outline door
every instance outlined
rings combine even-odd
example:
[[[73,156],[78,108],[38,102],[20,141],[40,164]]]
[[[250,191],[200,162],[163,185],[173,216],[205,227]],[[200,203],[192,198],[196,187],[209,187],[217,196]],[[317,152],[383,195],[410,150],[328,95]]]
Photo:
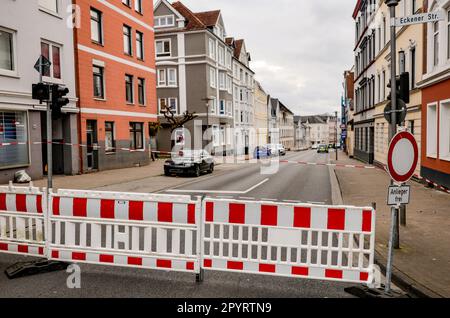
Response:
[[[97,121],[93,120],[88,120],[87,123],[86,135],[87,145],[87,169],[90,170],[97,170],[98,168],[98,150],[97,145],[98,147],[97,130]]]

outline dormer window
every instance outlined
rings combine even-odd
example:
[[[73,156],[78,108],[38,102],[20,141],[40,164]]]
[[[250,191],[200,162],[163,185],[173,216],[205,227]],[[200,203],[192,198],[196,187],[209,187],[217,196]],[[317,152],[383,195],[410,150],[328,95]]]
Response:
[[[166,16],[161,16],[155,17],[155,28],[159,28],[175,26],[175,20],[174,15],[170,15]]]

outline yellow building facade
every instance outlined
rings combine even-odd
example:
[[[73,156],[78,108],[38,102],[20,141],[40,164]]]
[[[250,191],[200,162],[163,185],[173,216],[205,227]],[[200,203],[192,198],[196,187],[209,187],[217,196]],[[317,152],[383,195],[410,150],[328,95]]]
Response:
[[[267,145],[268,141],[268,131],[269,123],[268,114],[269,110],[268,101],[268,94],[264,90],[259,82],[255,81],[254,93],[255,99],[254,110],[254,127],[256,131],[256,137],[257,145],[262,146]]]

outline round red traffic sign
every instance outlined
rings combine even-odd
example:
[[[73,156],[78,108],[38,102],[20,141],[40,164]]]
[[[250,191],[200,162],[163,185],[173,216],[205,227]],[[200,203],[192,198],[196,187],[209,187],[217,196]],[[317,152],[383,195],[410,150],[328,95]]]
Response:
[[[414,174],[416,168],[418,163],[418,146],[414,136],[410,133],[405,131],[397,133],[392,140],[389,147],[388,158],[388,171],[393,180],[398,183],[403,183],[409,181]]]

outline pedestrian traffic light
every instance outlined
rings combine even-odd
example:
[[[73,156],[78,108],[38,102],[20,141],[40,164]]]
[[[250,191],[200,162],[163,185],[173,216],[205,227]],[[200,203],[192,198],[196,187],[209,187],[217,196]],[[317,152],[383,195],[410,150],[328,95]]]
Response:
[[[407,105],[410,101],[410,94],[409,77],[409,73],[404,71],[401,75],[396,77],[396,98],[402,100]],[[391,81],[390,80],[387,86],[388,87],[392,89]],[[389,94],[387,99],[391,100],[391,94]]]
[[[42,105],[43,100],[44,101],[48,101],[50,97],[50,92],[49,87],[47,84],[41,83],[37,83],[39,84],[33,84],[32,87],[32,99],[37,100],[39,100]]]
[[[52,112],[52,116],[53,120],[61,118],[62,115],[61,108],[70,103],[69,99],[65,96],[69,93],[69,89],[64,87],[62,87],[56,84],[52,85],[52,97],[51,106]]]

